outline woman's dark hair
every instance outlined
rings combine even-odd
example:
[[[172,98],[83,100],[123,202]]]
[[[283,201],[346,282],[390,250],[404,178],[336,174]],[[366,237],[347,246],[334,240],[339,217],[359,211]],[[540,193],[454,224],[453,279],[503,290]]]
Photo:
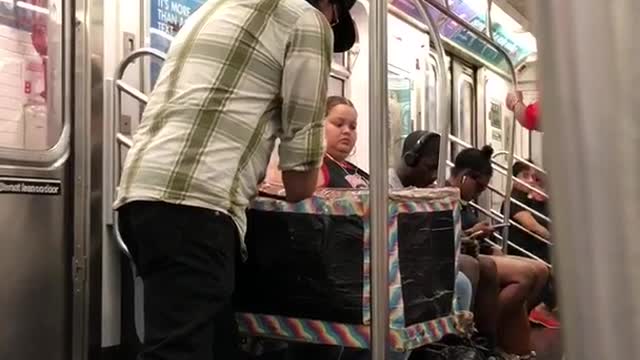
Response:
[[[470,172],[472,177],[475,176],[486,176],[491,177],[493,173],[493,170],[491,162],[491,158],[494,151],[492,147],[486,144],[482,149],[471,148],[462,150],[455,158],[455,166],[452,171],[452,175],[456,176],[464,172]]]
[[[325,116],[328,115],[331,110],[336,106],[341,105],[345,105],[349,106],[354,109],[355,109],[355,107],[352,102],[348,99],[344,97],[340,96],[331,96],[327,98],[326,105]]]

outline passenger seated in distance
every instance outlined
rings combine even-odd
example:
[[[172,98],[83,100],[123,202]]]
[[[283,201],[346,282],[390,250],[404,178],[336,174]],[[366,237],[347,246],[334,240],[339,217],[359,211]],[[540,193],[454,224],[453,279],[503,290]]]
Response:
[[[525,205],[525,208],[512,200],[510,210],[510,218],[531,232],[545,239],[550,241],[549,222],[530,211],[527,207],[549,218],[549,210],[547,204],[547,199],[536,192],[531,190],[525,186],[514,182],[512,195],[512,199],[516,200]],[[513,225],[510,229],[510,241],[519,247],[550,264],[550,253],[552,245],[546,243],[517,227]],[[531,322],[542,325],[548,328],[559,328],[560,323],[550,310],[555,306],[551,275],[541,297],[544,303],[534,308],[529,317]],[[539,189],[544,189],[542,177],[535,169],[526,163],[518,161],[513,166],[511,174],[532,187]],[[526,256],[523,252],[513,248],[514,254]]]
[[[528,208],[532,209],[541,214],[548,217],[549,213],[547,206],[546,199],[518,182],[513,183],[512,199],[518,201],[519,203],[512,201],[510,208],[510,218],[525,228],[532,233],[546,240],[550,240],[549,224],[546,220],[531,212]],[[514,226],[510,230],[510,239],[514,244],[540,258],[546,262],[550,262],[549,256],[550,246],[519,228]],[[530,186],[540,189],[538,178],[535,169],[523,162],[519,161],[512,166],[512,175]],[[522,203],[524,207],[519,204]]]

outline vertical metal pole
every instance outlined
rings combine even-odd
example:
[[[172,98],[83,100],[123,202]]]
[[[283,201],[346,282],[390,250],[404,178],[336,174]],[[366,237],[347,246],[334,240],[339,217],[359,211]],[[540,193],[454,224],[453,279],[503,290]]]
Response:
[[[503,209],[503,215],[505,223],[509,222],[511,210],[511,198],[513,187],[513,177],[511,171],[514,162],[515,156],[514,152],[515,148],[515,132],[517,123],[514,116],[508,136],[506,140],[508,145],[507,168],[505,199]],[[509,236],[510,232],[508,227],[504,227],[502,230],[502,251],[504,254],[508,254]],[[515,82],[514,84],[514,90],[515,88]]]
[[[637,62],[640,55],[637,39],[637,20],[640,15],[640,2],[626,0],[565,0],[561,1],[537,1],[537,32],[540,53],[542,117],[544,121],[544,159],[551,176],[552,210],[554,218],[555,267],[558,271],[559,290],[562,315],[563,338],[568,360],[640,359],[640,348],[637,343],[640,331],[640,246],[637,221],[640,216],[640,162],[640,125],[637,108],[640,98],[637,88],[640,78]]]
[[[369,94],[370,134],[370,166],[371,173],[370,184],[371,242],[371,296],[372,306],[371,343],[372,359],[379,360],[385,360],[389,327],[388,286],[388,248],[387,244],[388,190],[388,134],[387,47],[387,0],[370,0],[369,36],[369,78],[370,90]]]
[[[431,38],[433,38],[436,49],[436,53],[438,62],[439,79],[438,86],[438,107],[437,111],[438,119],[439,132],[441,136],[439,151],[439,162],[437,176],[437,183],[438,187],[444,187],[446,178],[447,163],[446,165],[449,144],[450,126],[449,109],[450,111],[450,96],[447,64],[445,63],[444,48],[440,33],[436,23],[430,13],[425,9],[424,4],[418,0],[413,0],[422,17],[425,19],[429,29]]]
[[[493,0],[487,0],[487,13],[486,17],[487,21],[486,29],[487,35],[493,42],[495,40],[494,39],[492,31],[493,24],[491,12],[493,3]]]
[[[449,10],[436,0],[422,0],[424,1],[478,37],[482,39],[495,48],[499,53],[503,55],[511,73],[514,90],[518,88],[517,75],[513,62],[503,48],[482,32],[470,25],[468,22]],[[442,160],[446,158],[446,154],[448,145],[449,127],[449,121],[448,116],[442,116],[447,124],[441,124],[442,129],[447,128],[447,131],[441,134],[443,142],[441,142],[438,175],[438,186],[443,186],[446,173],[446,163]],[[514,160],[515,129],[516,125],[516,121],[514,116],[513,121],[513,126],[507,139],[509,146],[509,155],[507,161],[507,166],[509,170],[512,168]],[[506,195],[503,213],[505,219],[509,219],[511,198],[513,179],[511,176],[507,176],[507,180],[505,193]],[[509,235],[509,228],[505,227],[502,232],[503,242],[503,251],[507,252]],[[487,31],[491,34],[491,25],[489,22]],[[435,42],[437,47],[439,37],[435,37]],[[429,19],[430,15],[427,11],[427,16]]]

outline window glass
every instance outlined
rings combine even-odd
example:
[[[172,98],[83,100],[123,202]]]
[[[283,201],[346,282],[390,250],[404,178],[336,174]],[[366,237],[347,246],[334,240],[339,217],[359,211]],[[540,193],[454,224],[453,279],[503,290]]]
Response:
[[[329,78],[328,91],[328,96],[344,96],[344,87],[345,83],[342,79],[332,76]]]
[[[391,151],[389,155],[390,164],[393,166],[397,160],[401,157],[401,149],[404,138],[413,130],[412,109],[412,80],[408,77],[389,73],[388,81],[389,93],[389,143],[391,146]]]
[[[426,130],[433,131],[438,131],[437,116],[437,76],[438,72],[435,63],[431,63],[429,67],[430,70],[428,75],[427,82],[426,99],[427,97],[427,112],[426,117],[428,126],[430,127]]]
[[[475,142],[473,138],[473,85],[467,81],[463,81],[461,84],[460,95],[461,93],[459,107],[460,111],[459,118],[461,119],[460,134],[461,139],[468,143],[473,145]]]
[[[457,118],[453,130],[454,135],[468,144],[475,145],[474,132],[474,107],[473,103],[474,99],[474,91],[473,86],[468,80],[463,80],[459,82],[458,95],[458,102],[456,106],[458,112],[456,118]],[[451,157],[453,159],[464,147],[456,144],[452,144],[453,153]]]
[[[61,42],[62,34],[61,17],[61,0],[0,0],[0,147],[23,150],[47,150],[58,142],[62,128],[62,113]]]
[[[346,63],[345,61],[346,57],[345,54],[347,53],[334,53],[333,56],[333,62],[338,65],[345,67],[346,67]]]

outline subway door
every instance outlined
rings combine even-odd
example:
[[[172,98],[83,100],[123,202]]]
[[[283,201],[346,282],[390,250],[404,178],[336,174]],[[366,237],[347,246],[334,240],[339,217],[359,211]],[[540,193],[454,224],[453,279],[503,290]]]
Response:
[[[460,61],[454,60],[451,67],[452,77],[452,97],[451,134],[459,139],[472,146],[478,146],[477,131],[477,125],[475,73],[474,69],[461,63]],[[454,157],[465,147],[452,143],[450,157],[453,162]]]
[[[112,206],[115,195],[115,185],[112,176],[112,167],[119,166],[122,162],[115,159],[117,145],[113,133],[115,117],[113,98],[114,75],[119,64],[132,52],[149,44],[148,35],[145,29],[149,17],[150,5],[149,0],[113,1],[104,2],[103,6],[105,29],[103,36],[104,50],[105,106],[103,156],[103,192],[102,207],[104,215],[104,223],[101,229],[101,294],[100,339],[102,359],[133,358],[141,342],[136,333],[133,278],[128,262],[119,249],[115,240],[112,228],[113,213]],[[144,108],[138,101],[124,94],[122,98],[118,127],[123,135],[131,137],[140,121],[140,116]],[[146,61],[137,61],[128,67],[122,78],[125,83],[146,93],[150,85],[147,74],[150,64]],[[122,148],[123,160],[127,150]]]
[[[80,285],[84,276],[82,249],[77,249],[77,266],[72,267],[74,250],[72,224],[74,220],[72,213],[75,188],[72,177],[70,141],[72,104],[70,100],[73,75],[69,60],[72,56],[73,44],[63,42],[73,30],[67,18],[73,18],[70,2],[29,0],[25,1],[0,1],[0,113],[0,266],[0,320],[0,359],[39,360],[43,359],[66,360],[71,358],[71,326],[73,294],[83,295]]]
[[[505,101],[506,96],[510,88],[510,84],[502,77],[491,71],[486,68],[483,68],[478,71],[478,84],[480,84],[480,93],[483,98],[478,100],[483,110],[483,115],[484,136],[482,140],[484,144],[492,145],[494,152],[494,160],[506,167],[506,155],[509,148],[507,141],[510,134],[510,130],[513,125],[513,118],[509,110],[506,108]],[[485,205],[495,211],[499,211],[502,203],[504,201],[504,197],[492,191],[485,196]],[[502,173],[495,171],[491,183],[492,187],[501,191],[505,191],[506,177]]]

